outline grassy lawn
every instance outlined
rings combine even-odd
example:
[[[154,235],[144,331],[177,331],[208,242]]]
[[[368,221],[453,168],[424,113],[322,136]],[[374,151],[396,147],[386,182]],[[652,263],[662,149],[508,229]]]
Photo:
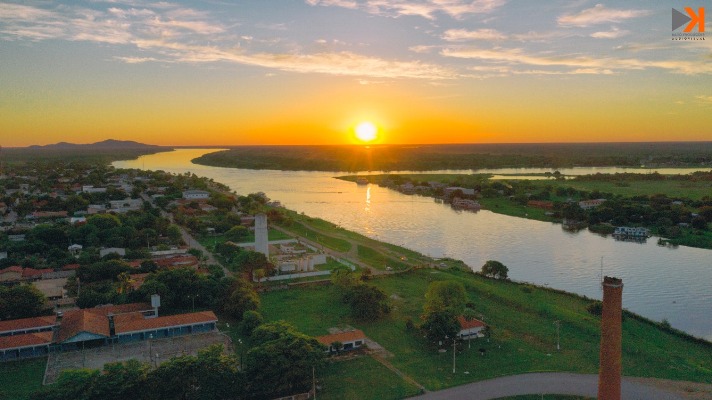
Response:
[[[213,248],[214,245],[224,243],[227,239],[224,234],[215,234],[217,235],[201,236],[197,238],[199,243],[207,248]],[[268,231],[268,240],[272,241],[281,240],[292,239],[292,237],[276,229],[270,228]],[[243,238],[235,243],[252,243],[255,241],[255,237],[254,232],[249,232],[249,235]]]
[[[368,356],[363,356],[344,361],[329,362],[317,378],[322,389],[317,395],[319,399],[350,400],[381,400],[400,399],[416,395],[420,393],[418,388],[407,382],[384,366]]]
[[[505,198],[483,198],[478,200],[484,209],[497,213],[512,216],[550,222],[555,221],[555,218],[546,215],[547,210],[521,205]]]
[[[589,301],[579,297],[531,286],[491,280],[468,273],[456,271],[438,271],[425,269],[371,281],[390,296],[393,310],[390,316],[375,322],[356,321],[349,316],[348,308],[340,302],[340,293],[333,285],[262,293],[262,310],[267,320],[283,319],[291,322],[300,330],[311,335],[324,335],[331,326],[348,325],[361,329],[371,338],[395,355],[388,361],[429,389],[434,390],[498,376],[529,372],[562,371],[597,373],[600,321],[585,311]],[[667,332],[636,318],[627,317],[623,325],[623,370],[625,375],[706,382],[712,382],[712,345],[695,342]],[[492,340],[477,339],[457,350],[457,373],[452,373],[452,349],[442,354],[425,342],[420,334],[406,330],[405,323],[408,318],[419,324],[427,285],[434,280],[456,280],[463,283],[476,310],[493,329]],[[561,351],[556,352],[556,319],[561,321]],[[479,353],[480,348],[487,350],[484,356]]]
[[[296,222],[290,226],[284,226],[283,228],[298,235],[323,245],[334,250],[341,252],[348,252],[351,248],[351,244],[349,241],[314,231],[301,223]]]
[[[384,270],[388,267],[392,268],[394,270],[403,270],[408,269],[409,265],[403,262],[395,260],[389,257],[387,257],[381,253],[369,247],[361,245],[357,245],[357,253],[360,260],[377,269]]]
[[[337,269],[346,267],[349,268],[347,266],[341,263],[330,257],[327,257],[327,262],[328,263],[315,266],[315,269],[319,271],[323,271]]]
[[[28,360],[0,363],[0,398],[4,399],[23,400],[28,398],[31,393],[39,389],[42,385],[47,359],[45,358],[38,358]]]
[[[597,190],[604,193],[611,193],[615,195],[621,195],[625,197],[631,197],[641,195],[665,194],[670,197],[677,198],[689,198],[693,200],[698,200],[705,196],[709,196],[712,189],[712,184],[708,181],[700,181],[696,182],[688,181],[667,180],[663,181],[649,181],[641,180],[617,182],[611,181],[581,181],[575,180],[558,181],[554,180],[536,181],[530,181],[531,184],[538,187],[545,187],[550,185],[554,187],[572,187],[578,190],[591,192]]]

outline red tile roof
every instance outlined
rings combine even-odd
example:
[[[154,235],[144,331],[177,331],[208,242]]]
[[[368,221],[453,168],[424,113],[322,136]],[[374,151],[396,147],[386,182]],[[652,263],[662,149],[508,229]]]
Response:
[[[38,346],[41,345],[48,345],[52,342],[53,332],[50,331],[46,332],[42,332],[9,336],[0,337],[0,350],[6,350],[18,348]]]
[[[476,319],[467,320],[464,316],[458,316],[458,321],[462,330],[483,327],[487,325],[483,322]]]
[[[67,264],[62,267],[62,270],[75,270],[79,268],[80,266],[80,264]]]
[[[40,269],[28,268],[24,268],[22,272],[22,276],[25,277],[38,277],[45,273],[51,273],[55,271],[52,269]]]
[[[0,270],[0,274],[11,272],[22,273],[23,269],[22,267],[18,266],[11,266],[4,269]]]
[[[321,336],[317,337],[316,340],[325,345],[329,347],[332,343],[337,341],[343,343],[353,342],[357,340],[365,340],[366,336],[362,331],[357,329],[352,331],[344,332]]]
[[[66,311],[61,322],[57,342],[63,342],[83,332],[108,337],[110,336],[109,321],[107,317],[108,313],[119,315],[127,313],[134,313],[142,317],[139,311],[144,311],[152,309],[150,305],[146,303],[133,303],[121,305],[111,305],[85,309]]]
[[[66,311],[61,321],[57,339],[58,342],[63,342],[83,332],[108,337],[110,336],[109,323],[105,314],[93,313],[86,310],[79,309]]]
[[[67,211],[37,211],[32,213],[33,217],[38,218],[44,218],[63,217],[67,217],[68,213]]]
[[[52,315],[53,316],[45,316],[30,318],[19,319],[0,321],[0,333],[35,328],[45,327],[54,325],[56,321],[56,316]]]
[[[203,311],[194,313],[182,314],[145,319],[141,315],[136,313],[132,314],[118,315],[114,318],[115,328],[116,334],[138,332],[176,326],[184,326],[202,323],[217,322],[218,319],[212,311]]]

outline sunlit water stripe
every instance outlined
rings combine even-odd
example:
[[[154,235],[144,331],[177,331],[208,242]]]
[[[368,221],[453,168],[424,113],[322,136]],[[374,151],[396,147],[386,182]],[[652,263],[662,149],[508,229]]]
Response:
[[[461,259],[476,270],[488,259],[498,260],[509,266],[511,278],[548,286],[600,299],[600,265],[603,256],[604,274],[622,278],[624,282],[624,307],[654,320],[666,319],[677,328],[712,341],[712,251],[685,247],[674,249],[657,246],[657,238],[651,238],[644,244],[621,242],[585,231],[574,233],[563,231],[560,225],[499,215],[485,210],[475,213],[454,210],[427,197],[409,196],[373,185],[363,186],[331,178],[338,173],[263,171],[211,167],[191,164],[191,159],[215,150],[184,149],[169,153],[160,153],[142,157],[137,160],[113,163],[116,167],[158,169],[178,173],[191,172],[224,183],[240,194],[262,191],[291,209],[324,219],[373,238],[404,246],[434,257],[446,256]],[[570,170],[562,169],[562,173],[622,172],[629,169],[605,168],[578,168]],[[543,173],[548,169],[513,169],[486,171],[497,173]],[[689,173],[690,169],[664,169],[663,173]],[[367,204],[367,191],[371,195]]]

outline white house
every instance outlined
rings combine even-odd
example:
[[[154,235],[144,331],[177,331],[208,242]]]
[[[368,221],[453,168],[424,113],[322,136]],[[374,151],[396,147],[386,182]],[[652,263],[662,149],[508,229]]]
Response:
[[[105,193],[107,190],[107,188],[101,187],[95,187],[92,185],[83,185],[82,188],[82,192],[87,193]]]
[[[198,199],[208,199],[210,194],[209,193],[209,192],[198,190],[187,190],[182,192],[183,198],[185,199],[189,199],[193,200]]]
[[[476,319],[472,319],[468,320],[463,316],[459,316],[458,321],[460,325],[460,331],[457,335],[462,339],[470,339],[480,337],[482,336],[481,331],[486,327],[485,323]]]

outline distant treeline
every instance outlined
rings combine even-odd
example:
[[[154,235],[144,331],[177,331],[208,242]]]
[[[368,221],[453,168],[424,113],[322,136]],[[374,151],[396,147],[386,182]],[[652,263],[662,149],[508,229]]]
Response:
[[[470,144],[448,145],[392,145],[366,146],[246,146],[204,155],[192,161],[196,163],[214,166],[254,169],[329,171],[384,171],[411,170],[415,171],[523,167],[558,168],[580,166],[624,166],[628,167],[651,166],[691,166],[712,165],[712,142],[677,142],[673,143],[578,143],[556,144]]]
[[[30,148],[3,148],[0,154],[0,161],[4,164],[18,164],[30,162],[65,161],[79,161],[89,163],[105,164],[120,160],[129,160],[138,158],[139,156],[172,150],[172,148],[162,147],[156,147],[154,148],[118,149],[36,149]]]

